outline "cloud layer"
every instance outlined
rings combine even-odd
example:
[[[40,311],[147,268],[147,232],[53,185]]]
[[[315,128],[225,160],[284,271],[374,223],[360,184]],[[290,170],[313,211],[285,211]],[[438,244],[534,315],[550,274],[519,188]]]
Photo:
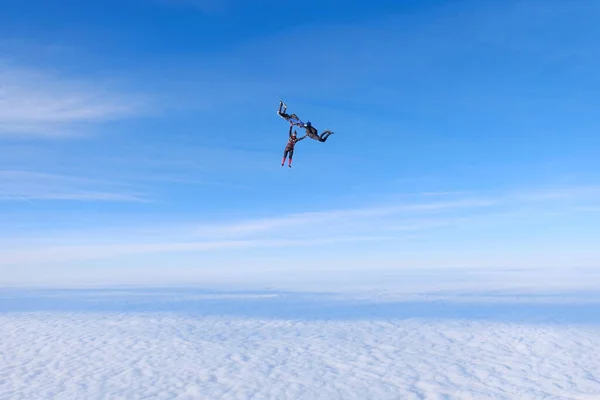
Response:
[[[268,291],[172,289],[126,289],[54,291],[3,291],[0,306],[0,355],[0,392],[10,394],[11,399],[102,398],[252,399],[257,398],[363,399],[474,398],[512,399],[521,398],[593,399],[600,393],[600,359],[594,350],[600,346],[597,297],[587,299],[585,293],[563,294],[543,292],[522,293],[453,291],[440,294],[433,283],[424,295],[405,294],[391,301],[377,297],[352,294]]]

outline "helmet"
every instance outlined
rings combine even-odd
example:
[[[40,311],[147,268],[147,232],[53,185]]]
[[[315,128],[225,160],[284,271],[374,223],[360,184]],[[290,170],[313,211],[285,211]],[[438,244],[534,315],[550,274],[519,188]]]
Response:
[[[297,134],[297,133],[295,130],[292,134],[292,136],[296,136]]]
[[[311,126],[311,122],[309,121],[308,121],[305,123],[307,124],[305,125],[310,127]]]

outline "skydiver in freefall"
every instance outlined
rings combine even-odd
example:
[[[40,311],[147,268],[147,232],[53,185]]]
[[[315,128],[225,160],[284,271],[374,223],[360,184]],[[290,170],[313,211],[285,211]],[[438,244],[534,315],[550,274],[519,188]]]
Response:
[[[292,132],[293,127],[294,123],[290,122],[289,137],[288,142],[284,150],[284,153],[281,166],[285,165],[285,161],[289,154],[289,160],[288,167],[291,168],[292,161],[294,150],[296,143],[304,139],[306,135],[297,139],[297,131]]]
[[[301,122],[299,118],[296,114],[287,114],[287,105],[280,100],[279,108],[277,114],[278,112],[278,115],[287,120],[294,123],[294,124],[299,125]],[[291,121],[291,120],[295,120],[296,121]]]
[[[303,128],[304,127],[306,131],[306,135],[304,136],[308,136],[311,138],[320,142],[325,142],[330,135],[335,133],[329,130],[326,130],[319,136],[317,129],[313,127],[310,121],[308,121],[304,124]]]

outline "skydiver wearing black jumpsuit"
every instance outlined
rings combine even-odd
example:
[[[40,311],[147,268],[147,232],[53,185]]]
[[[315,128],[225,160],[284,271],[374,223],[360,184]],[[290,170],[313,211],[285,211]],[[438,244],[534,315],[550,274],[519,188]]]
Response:
[[[310,121],[308,121],[304,126],[306,130],[306,136],[308,136],[315,140],[319,141],[320,142],[325,142],[330,135],[335,133],[329,130],[325,130],[319,137],[317,129],[312,126]]]

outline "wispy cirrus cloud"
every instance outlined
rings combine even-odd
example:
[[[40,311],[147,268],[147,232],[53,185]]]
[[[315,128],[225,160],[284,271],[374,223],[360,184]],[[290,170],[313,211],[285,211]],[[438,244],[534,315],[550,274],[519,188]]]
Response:
[[[0,60],[0,136],[31,136],[54,137],[82,135],[81,126],[86,123],[98,122],[135,115],[143,111],[149,105],[144,98],[109,89],[109,85],[100,81],[84,80],[67,77],[41,70],[19,66]]]
[[[533,191],[527,190],[520,192],[515,192],[510,194],[510,197],[520,200],[533,202],[540,201],[565,200],[600,199],[600,185],[579,185],[575,186],[564,187],[545,189],[541,189]]]
[[[342,231],[348,231],[350,227],[348,223],[363,230],[367,228],[364,222],[377,222],[379,227],[384,223],[390,223],[390,217],[405,217],[417,213],[422,213],[463,209],[474,209],[492,206],[497,203],[495,199],[473,198],[467,198],[451,201],[425,202],[375,206],[351,209],[337,209],[325,211],[315,211],[292,214],[281,217],[254,219],[227,224],[200,226],[193,232],[197,235],[228,236],[249,236],[281,230],[296,229],[300,227],[317,232],[329,231],[333,228]]]
[[[0,201],[64,200],[79,201],[110,201],[131,202],[148,201],[143,194],[130,191],[120,183],[66,175],[44,173],[19,170],[0,170]]]
[[[193,231],[194,235],[224,237],[253,237],[272,234],[334,234],[348,233],[371,234],[378,232],[394,232],[427,230],[453,226],[465,226],[490,221],[500,222],[512,219],[525,220],[528,216],[534,217],[556,211],[561,211],[557,215],[575,212],[597,210],[598,206],[589,206],[590,202],[600,203],[600,188],[593,185],[541,189],[532,189],[493,194],[475,193],[455,199],[444,199],[433,202],[429,193],[425,192],[419,195],[419,199],[410,202],[400,201],[396,203],[347,209],[335,209],[324,211],[312,211],[272,217],[212,225],[201,225]],[[448,192],[446,196],[456,196],[457,192]],[[444,193],[438,193],[435,197],[444,197]],[[537,207],[537,213],[531,209]],[[565,203],[564,199],[571,200]]]
[[[227,252],[285,248],[287,252],[295,248],[299,251],[307,246],[329,248],[341,243],[391,244],[391,248],[401,243],[416,239],[427,242],[428,238],[435,243],[455,240],[453,232],[461,232],[463,239],[477,243],[478,235],[493,235],[504,229],[505,234],[511,237],[527,229],[530,223],[546,225],[552,224],[553,218],[564,218],[565,215],[598,210],[592,205],[600,203],[600,193],[593,199],[589,197],[589,190],[578,187],[498,193],[475,193],[468,197],[434,200],[425,194],[419,198],[391,204],[368,204],[363,207],[300,212],[279,216],[267,215],[263,217],[212,222],[193,221],[175,226],[164,221],[158,224],[136,225],[127,222],[127,226],[105,229],[98,227],[68,232],[53,232],[46,238],[40,235],[35,239],[4,238],[10,242],[10,246],[0,246],[12,250],[0,252],[0,259],[14,264],[25,263],[64,262],[166,253],[203,253],[223,251]],[[551,192],[572,193],[571,201],[565,203],[559,198],[538,195]],[[443,231],[442,236],[435,236]]]
[[[66,262],[83,260],[108,259],[123,256],[168,253],[197,252],[209,252],[225,250],[244,250],[266,248],[325,246],[335,244],[377,241],[398,239],[391,236],[378,235],[380,236],[342,236],[308,240],[288,239],[227,240],[219,241],[171,241],[136,243],[92,243],[85,245],[63,245],[39,246],[33,251],[23,248],[15,248],[8,250],[0,251],[0,258],[4,265],[15,264],[47,263]]]

